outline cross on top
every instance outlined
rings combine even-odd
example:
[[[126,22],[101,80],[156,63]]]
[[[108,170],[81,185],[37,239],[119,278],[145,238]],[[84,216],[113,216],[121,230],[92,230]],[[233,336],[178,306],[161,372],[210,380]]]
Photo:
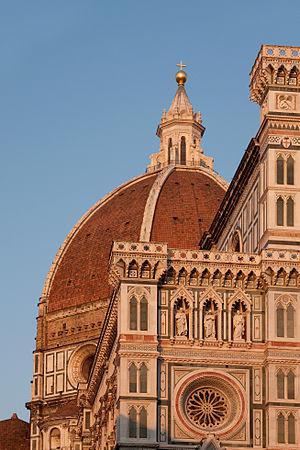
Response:
[[[186,67],[186,65],[181,62],[183,61],[180,61],[180,63],[176,64],[180,69],[180,70],[184,70],[182,69]]]

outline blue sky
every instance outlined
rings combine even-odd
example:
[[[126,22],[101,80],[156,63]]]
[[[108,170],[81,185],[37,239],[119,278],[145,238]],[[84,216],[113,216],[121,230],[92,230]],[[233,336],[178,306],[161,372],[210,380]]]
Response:
[[[206,132],[203,144],[205,153],[215,157],[215,168],[229,181],[247,144],[258,128],[259,114],[257,105],[250,103],[248,87],[251,66],[262,43],[289,45],[299,45],[300,2],[291,0],[284,5],[277,0],[226,1],[128,0],[118,1],[84,0],[1,0],[0,5],[0,140],[1,162],[0,168],[1,222],[0,296],[1,300],[0,330],[1,358],[0,384],[1,388],[0,419],[8,418],[14,410],[23,418],[29,417],[23,404],[30,399],[30,384],[35,331],[36,307],[47,271],[58,248],[73,225],[90,206],[114,187],[145,170],[149,154],[158,150],[159,143],[155,133],[163,108],[168,107],[176,91],[174,77],[177,62],[182,59],[187,65],[188,78],[187,91],[195,109],[201,111]]]

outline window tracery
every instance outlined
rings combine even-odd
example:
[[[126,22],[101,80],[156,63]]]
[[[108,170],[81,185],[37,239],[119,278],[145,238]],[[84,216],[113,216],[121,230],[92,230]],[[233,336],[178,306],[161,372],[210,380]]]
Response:
[[[205,387],[194,390],[187,399],[186,406],[187,414],[189,418],[194,424],[206,429],[212,429],[222,424],[227,418],[229,406],[226,398],[223,393],[215,389]]]
[[[142,406],[138,407],[132,406],[129,408],[128,421],[128,438],[134,438],[147,439],[148,435],[148,415],[146,407]]]
[[[129,411],[129,438],[137,438],[137,412],[135,407],[131,407]]]
[[[294,302],[292,297],[286,295],[282,295],[277,299],[276,306],[276,336],[278,337],[295,338],[295,307]]]
[[[129,304],[129,329],[132,331],[147,331],[148,329],[149,314],[148,313],[148,301],[146,295],[142,294],[143,295],[137,295],[135,294],[130,297]]]
[[[146,364],[146,363],[131,362],[130,361],[128,370],[129,380],[129,392],[132,393],[147,393],[148,385],[148,368]]]
[[[296,444],[296,421],[295,416],[293,412],[285,411],[280,411],[277,417],[277,442],[280,444]]]
[[[137,391],[137,368],[135,364],[133,363],[131,363],[129,369],[129,392],[132,393],[136,393]]]

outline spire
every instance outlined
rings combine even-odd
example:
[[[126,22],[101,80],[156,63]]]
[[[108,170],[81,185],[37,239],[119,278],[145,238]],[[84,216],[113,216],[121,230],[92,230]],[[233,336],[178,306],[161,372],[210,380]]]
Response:
[[[182,70],[186,65],[181,63],[177,64],[180,68],[175,77],[178,85],[178,88],[174,98],[170,107],[168,111],[167,116],[174,117],[178,115],[193,114],[193,108],[191,103],[188,97],[184,86],[186,82],[187,78],[186,72]]]
[[[151,171],[171,165],[204,167],[212,169],[213,165],[213,159],[209,157],[204,156],[201,146],[201,140],[205,130],[202,124],[201,114],[193,112],[193,107],[189,99],[185,89],[185,84],[187,80],[187,75],[183,68],[187,66],[182,63],[176,65],[181,69],[175,75],[178,86],[175,96],[168,111],[164,111],[156,133],[160,140],[160,151],[150,156],[151,161],[147,171]]]
[[[192,105],[186,93],[185,88],[183,84],[179,84],[177,91],[170,107],[168,111],[167,115],[173,117],[177,115],[192,114],[193,110]]]

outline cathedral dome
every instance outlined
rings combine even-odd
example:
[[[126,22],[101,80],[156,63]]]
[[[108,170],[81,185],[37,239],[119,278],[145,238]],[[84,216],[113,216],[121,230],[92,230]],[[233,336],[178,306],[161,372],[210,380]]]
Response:
[[[208,229],[223,198],[227,184],[214,172],[204,167],[187,167],[174,165],[149,173],[144,174],[120,186],[93,206],[78,222],[65,240],[54,261],[44,287],[43,297],[47,302],[49,312],[85,304],[94,301],[109,298],[110,288],[108,281],[108,267],[110,251],[113,241],[123,240],[128,241],[148,241],[166,243],[172,248],[197,249],[203,233]]]

